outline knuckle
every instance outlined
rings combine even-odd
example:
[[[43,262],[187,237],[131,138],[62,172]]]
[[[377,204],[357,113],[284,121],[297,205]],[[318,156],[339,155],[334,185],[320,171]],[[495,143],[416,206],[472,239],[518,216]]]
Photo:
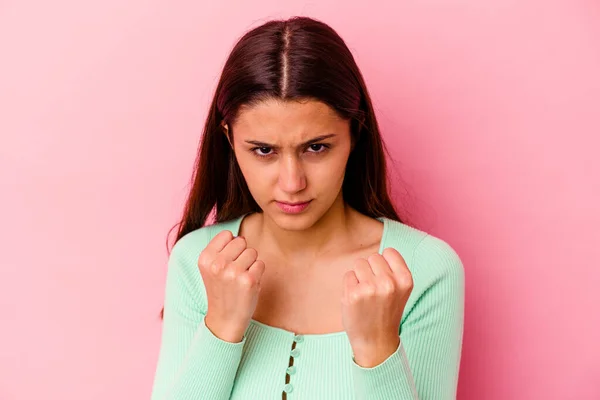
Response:
[[[263,271],[265,268],[265,263],[261,260],[257,260],[259,259],[255,260],[254,264],[256,264],[256,265],[260,271]]]
[[[229,230],[224,230],[220,232],[219,235],[229,240],[229,241],[233,239],[234,238],[232,232]]]
[[[370,271],[370,266],[367,265],[369,264],[361,263],[357,265],[356,264],[355,271],[365,274]],[[366,260],[365,261],[366,263]]]
[[[377,292],[376,288],[373,284],[367,283],[365,284],[364,285],[363,290],[362,290],[365,297],[373,297]]]
[[[256,260],[258,256],[258,253],[256,249],[252,248],[246,248],[244,251],[248,257],[252,259],[252,260]]]
[[[237,273],[236,273],[235,269],[230,268],[226,268],[223,272],[223,278],[228,281],[235,281],[237,277]]]
[[[382,252],[382,254],[392,255],[400,255],[400,254],[395,248],[391,247],[386,247]]]
[[[384,295],[390,295],[395,293],[396,291],[396,287],[394,283],[391,279],[387,278],[385,278],[380,282],[379,287],[380,293]]]
[[[264,262],[260,260],[256,260],[254,264],[256,264],[256,275],[257,275],[259,279],[263,276],[265,269],[265,264]]]
[[[250,289],[254,284],[254,281],[251,275],[247,274],[241,274],[237,277],[237,281],[240,286],[246,289]]]
[[[367,261],[370,263],[375,262],[381,258],[381,255],[377,254],[373,254],[369,256],[368,255]]]
[[[207,253],[209,252],[205,250],[200,253],[198,260],[198,266],[201,268],[205,268],[209,266],[212,262],[212,257]]]
[[[401,285],[403,289],[412,289],[414,286],[414,282],[410,273],[405,273],[400,279],[400,285]]]
[[[362,297],[361,293],[357,291],[354,291],[348,295],[348,298],[349,304],[355,304],[361,301]]]
[[[210,265],[211,269],[212,272],[217,274],[218,273],[225,269],[226,265],[227,265],[225,260],[221,257],[217,256],[212,261]]]

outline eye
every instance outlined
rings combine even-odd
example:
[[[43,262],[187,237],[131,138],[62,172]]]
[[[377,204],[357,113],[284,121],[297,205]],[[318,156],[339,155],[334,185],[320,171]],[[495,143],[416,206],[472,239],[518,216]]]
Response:
[[[270,157],[275,154],[270,147],[254,147],[249,150],[256,156],[260,158],[266,158]],[[312,144],[307,147],[307,150],[310,149],[310,151],[306,151],[311,154],[321,154],[326,152],[330,147],[330,145],[322,143]]]
[[[268,152],[272,149],[269,147],[256,147],[251,149],[251,151],[256,155],[260,157],[266,157],[271,155],[272,154]],[[258,149],[258,153],[257,151]]]
[[[313,144],[308,147],[312,150],[314,151],[310,151],[310,153],[317,154],[323,153],[328,150],[330,146],[326,144],[322,143],[317,143],[319,144]]]

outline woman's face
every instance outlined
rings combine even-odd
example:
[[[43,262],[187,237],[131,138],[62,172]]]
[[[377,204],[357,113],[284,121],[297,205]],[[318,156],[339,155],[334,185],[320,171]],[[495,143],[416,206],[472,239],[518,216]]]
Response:
[[[242,108],[232,128],[234,149],[237,160],[252,196],[263,211],[283,228],[291,230],[299,230],[308,228],[321,218],[336,202],[342,204],[341,190],[347,161],[351,150],[350,122],[339,117],[329,106],[316,100],[292,101],[268,100],[250,108]],[[309,202],[307,206],[286,207],[283,203],[298,203]]]

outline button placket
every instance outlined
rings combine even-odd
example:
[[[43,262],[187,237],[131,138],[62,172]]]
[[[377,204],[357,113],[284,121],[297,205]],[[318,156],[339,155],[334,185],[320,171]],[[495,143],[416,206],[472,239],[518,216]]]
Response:
[[[292,374],[293,375],[297,372],[297,368],[294,364],[294,360],[300,356],[301,352],[297,346],[304,341],[303,335],[295,334],[293,338],[292,348],[290,352],[290,360],[289,365],[286,370],[286,383],[283,388],[282,397],[283,400],[287,400],[287,394],[292,392],[294,388],[290,382]]]

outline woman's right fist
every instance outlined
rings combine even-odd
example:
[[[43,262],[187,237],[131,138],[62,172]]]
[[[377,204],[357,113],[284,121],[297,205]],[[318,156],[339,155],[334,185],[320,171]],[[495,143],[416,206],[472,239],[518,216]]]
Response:
[[[198,265],[206,290],[208,307],[205,319],[206,325],[214,335],[225,341],[236,343],[241,341],[253,315],[257,305],[260,283],[265,267],[264,262],[257,259],[258,254],[256,250],[248,247],[244,238],[239,236],[234,238],[232,233],[228,230],[223,230],[212,239],[201,253],[198,260]]]

